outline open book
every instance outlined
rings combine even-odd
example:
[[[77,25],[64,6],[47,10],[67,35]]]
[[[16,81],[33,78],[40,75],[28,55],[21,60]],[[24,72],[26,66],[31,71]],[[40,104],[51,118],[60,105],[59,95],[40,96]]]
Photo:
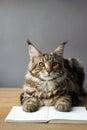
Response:
[[[85,107],[72,107],[71,111],[69,112],[60,112],[56,110],[53,106],[49,107],[47,106],[41,107],[38,111],[34,112],[25,112],[23,111],[21,106],[14,106],[11,110],[7,116],[5,120],[7,122],[42,122],[57,123],[87,123],[87,112]]]

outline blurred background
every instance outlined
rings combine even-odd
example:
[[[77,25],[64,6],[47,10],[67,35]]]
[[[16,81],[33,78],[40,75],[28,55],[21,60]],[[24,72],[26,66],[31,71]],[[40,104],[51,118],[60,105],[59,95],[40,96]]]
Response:
[[[27,39],[30,39],[38,48],[40,50],[44,52],[49,52],[57,47],[59,43],[66,41],[68,41],[68,43],[65,47],[64,54],[64,58],[73,57],[78,58],[82,63],[85,69],[85,73],[87,74],[87,0],[0,0],[0,87],[22,87],[24,82],[24,76],[26,73],[29,60],[27,45],[26,43]],[[85,80],[84,86],[86,89],[87,85],[87,77]]]

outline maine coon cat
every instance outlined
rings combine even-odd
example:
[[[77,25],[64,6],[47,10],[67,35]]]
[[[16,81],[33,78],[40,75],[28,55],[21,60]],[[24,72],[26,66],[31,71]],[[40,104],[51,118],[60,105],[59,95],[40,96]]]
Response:
[[[25,76],[25,82],[23,88],[23,92],[20,97],[21,103],[23,106],[23,110],[27,112],[32,112],[37,111],[40,107],[45,105],[50,106],[55,106],[55,109],[61,111],[70,111],[70,110],[73,105],[77,105],[79,101],[79,96],[83,95],[84,93],[83,84],[85,75],[83,66],[80,64],[78,60],[73,58],[65,59],[63,57],[64,45],[65,47],[66,42],[65,42],[61,44],[53,51],[48,54],[45,54],[41,52],[29,41],[27,41],[28,45],[30,60],[29,62],[27,74]]]

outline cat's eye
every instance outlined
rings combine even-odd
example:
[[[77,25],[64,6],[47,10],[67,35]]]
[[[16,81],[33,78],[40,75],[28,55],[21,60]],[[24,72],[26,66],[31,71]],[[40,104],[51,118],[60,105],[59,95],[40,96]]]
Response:
[[[39,66],[44,67],[45,65],[42,61],[41,63],[40,61]]]
[[[56,66],[57,64],[57,62],[53,62],[53,64],[51,65]]]

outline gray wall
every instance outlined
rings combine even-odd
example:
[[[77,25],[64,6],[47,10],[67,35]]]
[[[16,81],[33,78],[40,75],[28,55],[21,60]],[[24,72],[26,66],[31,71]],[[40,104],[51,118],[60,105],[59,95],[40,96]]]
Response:
[[[68,43],[65,48],[64,57],[66,58],[71,57],[75,57],[81,60],[85,68],[85,72],[87,73],[87,20],[87,0],[0,0],[0,87],[22,87],[24,80],[24,76],[27,70],[28,61],[29,61],[27,46],[26,41],[28,37],[39,49],[40,49],[45,52],[49,52],[51,50],[55,49],[59,43],[68,40]],[[87,87],[87,78],[86,78],[84,86]]]

